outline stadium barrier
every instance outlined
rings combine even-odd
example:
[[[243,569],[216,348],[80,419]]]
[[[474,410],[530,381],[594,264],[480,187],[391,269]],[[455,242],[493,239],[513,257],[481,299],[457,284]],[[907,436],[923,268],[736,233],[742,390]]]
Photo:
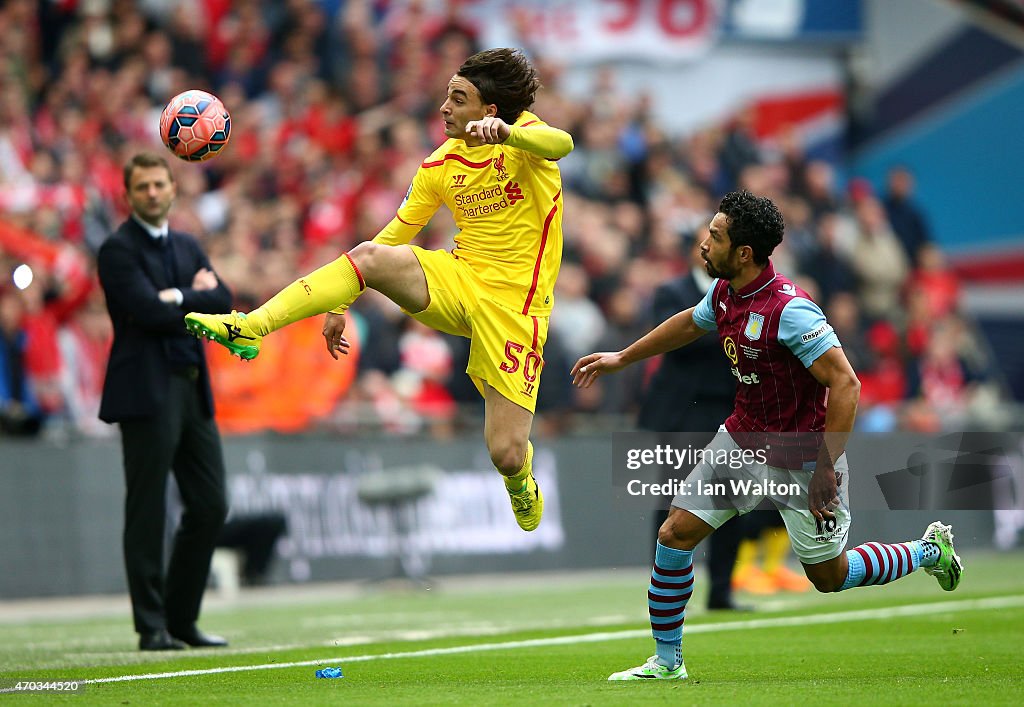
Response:
[[[651,511],[617,503],[619,476],[612,473],[613,435],[568,437],[537,441],[535,471],[546,498],[545,520],[534,534],[517,529],[504,490],[477,434],[443,442],[421,439],[258,436],[225,438],[232,513],[282,512],[288,517],[289,533],[281,540],[272,581],[331,581],[381,577],[394,569],[396,535],[392,509],[360,500],[360,478],[385,470],[428,464],[441,471],[432,491],[402,506],[403,550],[429,560],[429,575],[540,570],[637,567],[649,565],[653,545]],[[121,547],[123,481],[118,440],[86,440],[64,445],[3,439],[0,457],[0,568],[0,599],[125,592]],[[958,548],[990,547],[993,530],[992,510],[888,510],[880,505],[856,513],[850,540],[853,545],[868,537],[901,540],[915,537],[936,517],[956,525]],[[850,446],[855,468],[889,470],[901,465],[877,457],[893,447],[872,438],[859,438]],[[923,474],[908,464],[904,480],[915,485]]]

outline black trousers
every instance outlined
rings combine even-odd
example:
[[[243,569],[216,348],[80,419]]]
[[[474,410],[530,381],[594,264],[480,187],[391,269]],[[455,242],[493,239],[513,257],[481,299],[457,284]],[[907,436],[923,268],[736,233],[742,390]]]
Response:
[[[120,422],[126,483],[125,520],[123,540],[124,557],[136,631],[141,633],[164,629],[186,629],[197,621],[214,548],[227,511],[224,462],[219,433],[214,420],[204,415],[197,381],[191,377],[175,375],[171,377],[166,405],[154,417]],[[172,544],[170,560],[165,573],[164,546],[168,474],[173,472],[181,494],[184,511]]]

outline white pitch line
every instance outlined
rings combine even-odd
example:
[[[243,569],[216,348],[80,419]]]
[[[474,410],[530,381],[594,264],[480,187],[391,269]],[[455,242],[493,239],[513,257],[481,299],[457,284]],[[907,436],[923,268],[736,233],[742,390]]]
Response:
[[[423,657],[487,651],[600,642],[647,637],[651,634],[649,629],[626,630],[493,643],[474,644],[412,651],[337,657],[303,661],[189,670],[161,673],[124,675],[116,677],[80,680],[81,684],[91,684],[133,681],[322,665]],[[781,617],[687,626],[686,634],[837,623],[865,620],[880,620],[898,617],[917,616],[938,613],[990,610],[1024,606],[1024,595],[907,605],[878,609],[861,610],[788,617]]]

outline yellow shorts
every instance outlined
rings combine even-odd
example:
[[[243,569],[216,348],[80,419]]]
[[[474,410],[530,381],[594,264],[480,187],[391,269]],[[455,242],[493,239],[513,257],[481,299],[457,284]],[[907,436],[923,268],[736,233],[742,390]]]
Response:
[[[490,298],[487,289],[466,264],[447,251],[441,250],[428,251],[416,246],[411,247],[425,273],[430,299],[428,307],[420,312],[407,314],[422,323],[438,331],[471,339],[469,360],[466,372],[483,396],[485,381],[504,397],[531,412],[535,412],[537,391],[543,366],[543,348],[548,332],[548,318],[522,314]]]

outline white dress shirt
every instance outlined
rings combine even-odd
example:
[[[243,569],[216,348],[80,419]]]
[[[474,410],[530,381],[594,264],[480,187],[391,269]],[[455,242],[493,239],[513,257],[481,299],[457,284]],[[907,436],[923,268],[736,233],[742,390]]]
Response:
[[[168,224],[166,220],[159,226],[155,226],[146,222],[139,218],[133,212],[132,217],[155,241],[168,237]],[[174,294],[176,305],[181,306],[183,302],[183,293],[176,287],[171,288]]]

